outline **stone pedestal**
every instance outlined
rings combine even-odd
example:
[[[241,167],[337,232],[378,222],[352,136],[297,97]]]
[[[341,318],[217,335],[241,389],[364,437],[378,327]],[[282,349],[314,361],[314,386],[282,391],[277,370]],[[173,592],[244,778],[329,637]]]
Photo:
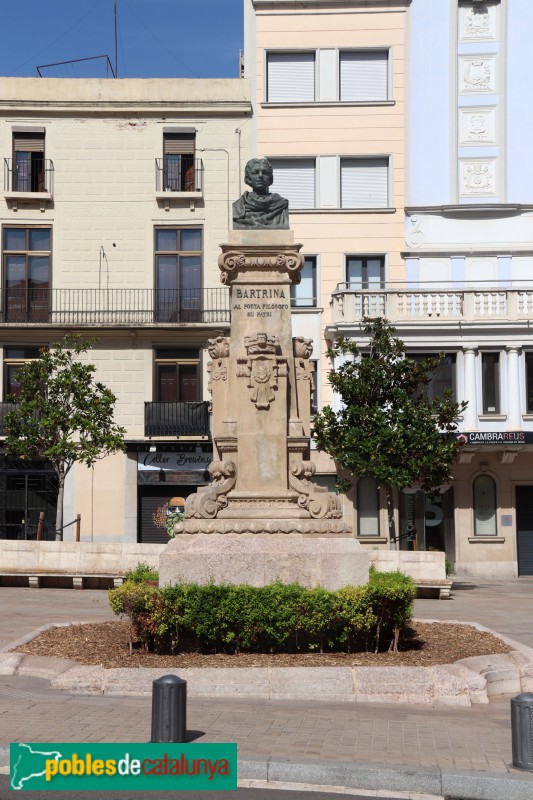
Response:
[[[211,361],[208,366],[213,403],[213,435],[216,459],[209,467],[212,482],[187,498],[184,521],[175,525],[175,538],[168,546],[160,560],[160,578],[163,583],[197,580],[261,585],[276,579],[337,588],[348,583],[365,583],[368,576],[368,557],[343,520],[339,497],[314,483],[315,468],[310,451],[310,401],[313,376],[310,340],[292,336],[290,296],[291,284],[299,282],[303,261],[300,244],[295,246],[292,231],[232,231],[229,244],[223,244],[219,264],[222,282],[230,287],[232,317],[230,338],[220,336],[208,342]]]
[[[332,591],[347,585],[362,585],[368,581],[368,556],[354,538],[343,536],[326,537],[299,534],[243,535],[229,533],[223,534],[184,534],[176,536],[168,545],[160,561],[160,584],[164,585],[180,581],[218,584],[225,583],[263,586],[278,580],[287,583],[295,582],[308,587],[321,586]]]

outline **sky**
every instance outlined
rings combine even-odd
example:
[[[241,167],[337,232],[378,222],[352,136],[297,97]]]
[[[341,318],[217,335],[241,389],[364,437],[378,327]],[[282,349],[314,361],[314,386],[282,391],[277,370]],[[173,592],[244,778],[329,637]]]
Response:
[[[118,78],[137,78],[152,77],[181,78],[238,77],[238,55],[243,46],[243,0],[117,0],[118,37]],[[3,36],[0,51],[0,76],[36,76],[36,67],[62,61],[107,55],[115,68],[114,0],[27,0],[19,7],[17,0],[0,0]],[[106,77],[106,61],[102,59],[40,70],[44,77]]]

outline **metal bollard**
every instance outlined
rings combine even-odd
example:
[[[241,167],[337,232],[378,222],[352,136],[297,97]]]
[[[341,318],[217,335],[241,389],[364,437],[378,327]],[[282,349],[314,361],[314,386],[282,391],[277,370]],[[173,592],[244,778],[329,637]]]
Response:
[[[524,770],[533,771],[533,694],[529,693],[522,693],[511,700],[512,759],[514,767]]]
[[[165,742],[186,743],[186,700],[187,682],[175,675],[165,675],[153,681],[151,743]]]

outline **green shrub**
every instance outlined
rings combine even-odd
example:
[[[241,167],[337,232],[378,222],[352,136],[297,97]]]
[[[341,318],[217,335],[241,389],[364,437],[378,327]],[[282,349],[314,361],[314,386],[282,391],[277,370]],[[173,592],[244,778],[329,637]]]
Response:
[[[171,653],[191,647],[207,652],[291,652],[376,650],[387,646],[393,650],[397,649],[400,635],[409,622],[416,590],[415,582],[401,573],[378,573],[372,569],[367,586],[348,586],[334,592],[321,588],[307,589],[297,584],[286,585],[278,582],[259,588],[246,585],[180,584],[158,588],[131,582],[109,592],[111,606],[115,614],[129,617],[131,635],[146,648],[163,653]]]
[[[124,579],[126,582],[141,583],[148,581],[159,581],[159,574],[156,568],[144,562],[139,562],[134,570],[128,570],[125,574]]]

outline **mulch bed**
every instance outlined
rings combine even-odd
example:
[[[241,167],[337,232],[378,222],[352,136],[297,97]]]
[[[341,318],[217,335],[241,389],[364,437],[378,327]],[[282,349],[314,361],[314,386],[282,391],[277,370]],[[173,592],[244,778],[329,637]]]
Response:
[[[101,665],[106,668],[161,668],[212,667],[216,668],[241,667],[388,666],[426,666],[451,663],[466,657],[510,652],[511,648],[489,633],[481,632],[467,625],[444,623],[412,623],[409,637],[400,642],[401,652],[395,654],[387,652],[374,653],[240,654],[184,652],[173,656],[155,654],[136,649],[129,655],[128,621],[112,621],[100,623],[77,625],[50,629],[16,650],[33,655],[49,656],[72,659],[86,665]]]

